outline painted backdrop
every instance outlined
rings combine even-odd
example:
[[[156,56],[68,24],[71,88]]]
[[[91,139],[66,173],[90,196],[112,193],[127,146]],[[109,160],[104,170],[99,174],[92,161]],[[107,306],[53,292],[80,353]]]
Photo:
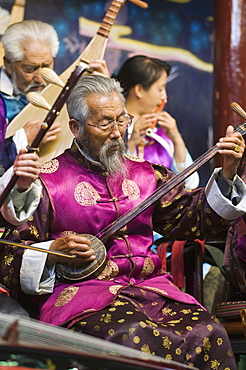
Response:
[[[204,153],[211,145],[210,133],[212,124],[212,44],[213,22],[213,0],[148,0],[149,8],[144,10],[127,0],[120,11],[114,25],[115,31],[110,33],[105,56],[111,73],[116,72],[125,59],[136,54],[143,54],[159,58],[168,61],[172,66],[172,74],[167,86],[168,102],[166,109],[177,121],[179,128],[194,159]],[[54,26],[58,33],[60,41],[60,48],[55,63],[55,69],[58,74],[64,70],[79,56],[96,32],[111,2],[104,0],[26,0],[25,13],[25,19],[36,19],[48,22]],[[4,32],[14,1],[10,0],[0,1],[0,35]],[[199,171],[202,187],[206,182],[210,173],[210,165],[206,164]]]

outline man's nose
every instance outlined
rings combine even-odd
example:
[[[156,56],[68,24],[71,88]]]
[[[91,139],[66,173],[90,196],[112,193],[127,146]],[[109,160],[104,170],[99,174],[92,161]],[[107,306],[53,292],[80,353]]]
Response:
[[[35,83],[43,83],[44,81],[44,80],[41,75],[40,72],[40,68],[38,68],[38,69],[34,71],[33,75],[33,79]]]
[[[119,131],[119,127],[116,121],[115,123],[110,134],[110,138],[117,138],[121,137],[121,134],[122,136],[120,129]]]

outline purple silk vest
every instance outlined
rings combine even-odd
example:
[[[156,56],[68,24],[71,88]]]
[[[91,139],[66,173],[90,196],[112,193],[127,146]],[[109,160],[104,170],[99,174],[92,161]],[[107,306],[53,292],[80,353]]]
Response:
[[[72,325],[75,321],[99,310],[112,303],[121,290],[133,285],[143,289],[154,291],[160,295],[176,299],[182,302],[197,303],[194,298],[183,293],[172,283],[172,278],[167,274],[160,274],[161,263],[159,257],[151,249],[153,238],[152,219],[153,205],[125,226],[123,235],[115,235],[106,244],[108,262],[103,272],[96,278],[85,281],[73,283],[60,282],[55,286],[53,294],[48,298],[41,309],[40,320],[56,325]],[[81,234],[86,233],[95,235],[121,215],[132,209],[152,194],[156,188],[157,182],[156,176],[152,166],[147,162],[132,157],[128,159],[129,177],[115,181],[96,168],[86,168],[67,152],[43,166],[41,177],[48,191],[53,211],[53,220],[50,230],[50,239],[54,239],[68,234],[75,233]]]
[[[153,138],[146,136],[145,136],[143,144],[138,145],[137,150],[137,156],[146,160],[152,163],[159,164],[164,166],[170,169],[172,164],[172,159],[173,155],[170,153],[171,152],[172,142],[170,138],[168,138],[161,127],[155,127],[157,128],[153,130],[153,132],[164,140],[170,149],[170,152],[157,141]]]

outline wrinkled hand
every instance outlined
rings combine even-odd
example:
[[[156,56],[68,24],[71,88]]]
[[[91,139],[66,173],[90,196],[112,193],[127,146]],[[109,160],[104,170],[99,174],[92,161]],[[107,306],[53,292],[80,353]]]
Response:
[[[13,168],[14,172],[19,178],[15,186],[19,192],[26,191],[24,190],[28,189],[32,182],[36,180],[39,177],[41,165],[39,161],[39,158],[36,153],[27,153],[25,149],[21,149],[14,162]]]
[[[71,263],[84,263],[89,262],[94,260],[95,258],[94,250],[90,247],[92,242],[83,236],[79,235],[67,235],[67,236],[59,238],[52,242],[50,246],[50,250],[53,250],[65,253],[70,255],[74,255],[77,257],[73,260],[62,256],[58,256],[50,254],[47,257],[47,264],[55,264],[56,262]]]
[[[94,70],[91,74],[94,75],[101,75],[106,77],[110,77],[110,74],[105,60],[101,60],[97,59],[95,60],[91,60],[89,64],[89,67]]]
[[[31,121],[26,123],[23,128],[24,128],[27,138],[28,144],[31,145],[39,130],[41,126],[42,121],[38,120],[39,121]],[[59,122],[54,122],[50,128],[46,133],[41,143],[44,144],[48,142],[50,142],[56,139],[57,138],[57,134],[61,131],[60,124]]]
[[[245,148],[245,143],[243,138],[241,134],[237,132],[234,132],[233,126],[228,126],[226,132],[226,136],[220,139],[216,145],[219,149],[219,153],[223,155],[224,158],[222,172],[224,177],[231,180],[236,173],[238,165],[243,155]]]

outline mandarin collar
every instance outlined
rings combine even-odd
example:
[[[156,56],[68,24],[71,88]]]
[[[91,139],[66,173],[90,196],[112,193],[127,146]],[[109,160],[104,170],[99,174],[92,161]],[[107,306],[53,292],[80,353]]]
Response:
[[[75,138],[71,147],[68,151],[71,155],[84,167],[88,169],[89,171],[104,174],[102,175],[107,176],[108,174],[105,170],[103,166],[100,162],[96,161],[93,159],[86,153],[82,150],[76,140]]]

